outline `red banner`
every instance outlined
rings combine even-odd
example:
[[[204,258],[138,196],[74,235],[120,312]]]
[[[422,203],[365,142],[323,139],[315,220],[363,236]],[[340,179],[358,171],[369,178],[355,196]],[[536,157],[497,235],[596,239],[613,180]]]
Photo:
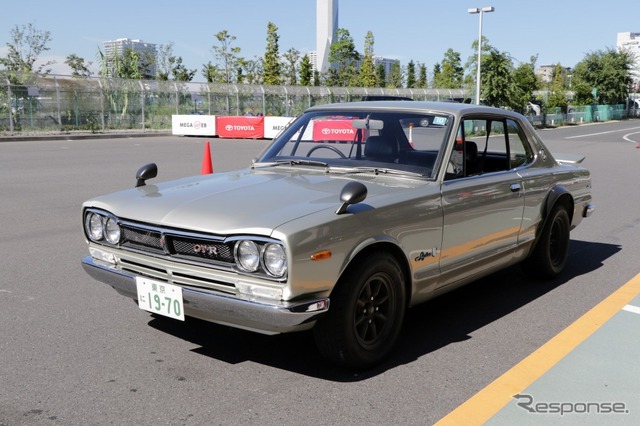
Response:
[[[251,116],[218,116],[216,119],[216,127],[219,138],[236,138],[259,139],[264,138],[264,116],[259,116],[255,117]]]
[[[353,121],[350,119],[343,119],[339,120],[319,120],[314,122],[313,133],[313,141],[350,141],[354,140],[356,133],[356,129],[353,128]]]

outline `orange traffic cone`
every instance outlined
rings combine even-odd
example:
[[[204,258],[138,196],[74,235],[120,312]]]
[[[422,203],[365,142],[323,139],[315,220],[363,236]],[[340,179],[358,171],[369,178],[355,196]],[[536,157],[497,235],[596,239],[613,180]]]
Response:
[[[209,141],[206,141],[202,163],[201,172],[202,175],[207,174],[212,174],[213,172],[212,162],[210,149],[210,145]]]

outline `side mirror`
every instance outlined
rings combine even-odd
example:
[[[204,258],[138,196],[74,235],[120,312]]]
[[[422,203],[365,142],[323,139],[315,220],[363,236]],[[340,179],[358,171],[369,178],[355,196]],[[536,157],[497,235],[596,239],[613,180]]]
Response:
[[[144,186],[146,180],[156,177],[158,173],[158,169],[156,163],[148,163],[139,168],[136,174],[137,184],[136,182],[136,187]]]
[[[366,198],[368,191],[365,185],[359,182],[353,181],[346,184],[341,191],[340,195],[340,199],[343,203],[340,207],[336,212],[338,215],[346,213],[349,205],[354,204],[360,203]]]

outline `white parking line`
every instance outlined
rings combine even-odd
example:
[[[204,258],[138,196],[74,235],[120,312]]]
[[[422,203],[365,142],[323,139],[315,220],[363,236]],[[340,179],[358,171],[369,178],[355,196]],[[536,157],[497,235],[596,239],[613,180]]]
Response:
[[[629,142],[636,143],[640,143],[640,142],[635,141],[629,138],[629,136],[633,135],[640,134],[640,132],[636,132],[634,133],[630,133],[626,135],[623,136],[623,139]]]
[[[640,314],[640,307],[639,307],[632,305],[627,305],[622,308],[622,309],[626,311],[638,314]]]
[[[633,128],[629,128],[617,130],[601,132],[597,133],[588,134],[580,135],[565,137],[565,139],[569,139],[585,137],[595,136],[607,134],[611,133],[624,132],[622,131],[635,130],[640,129],[640,127],[635,127]]]

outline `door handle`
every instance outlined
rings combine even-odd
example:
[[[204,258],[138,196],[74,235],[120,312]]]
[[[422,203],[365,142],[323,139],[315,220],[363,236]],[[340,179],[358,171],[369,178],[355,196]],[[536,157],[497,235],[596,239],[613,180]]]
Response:
[[[517,192],[521,190],[522,189],[520,183],[512,183],[510,186],[510,190],[513,192]]]

